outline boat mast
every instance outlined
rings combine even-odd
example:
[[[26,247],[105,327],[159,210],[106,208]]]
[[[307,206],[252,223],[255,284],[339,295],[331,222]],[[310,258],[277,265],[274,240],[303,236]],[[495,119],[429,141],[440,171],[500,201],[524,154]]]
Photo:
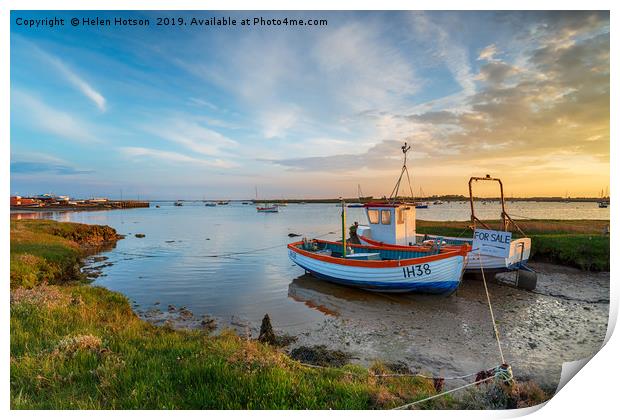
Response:
[[[411,146],[408,146],[406,141],[401,149],[404,156],[404,160],[402,168],[400,175],[392,192],[389,199],[394,203],[397,199],[399,190],[403,175],[406,173],[412,201],[414,196],[413,192],[410,178],[406,163],[407,158],[407,154],[411,148]]]
[[[341,210],[342,232],[342,254],[343,258],[346,257],[346,220],[345,201],[341,196]]]

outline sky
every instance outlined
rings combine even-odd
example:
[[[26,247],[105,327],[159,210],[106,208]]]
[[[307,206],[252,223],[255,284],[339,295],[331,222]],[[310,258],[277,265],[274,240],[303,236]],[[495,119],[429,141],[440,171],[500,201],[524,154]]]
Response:
[[[255,198],[287,198],[356,197],[358,183],[364,195],[384,196],[390,193],[402,167],[401,145],[406,141],[413,147],[407,160],[415,195],[467,194],[468,177],[490,174],[503,180],[507,196],[597,196],[609,186],[610,152],[609,12],[206,12],[15,12],[11,13],[11,194],[53,193],[85,198],[95,196],[152,199],[236,199]],[[73,27],[68,23],[72,17],[149,19],[149,27]],[[193,18],[233,17],[238,26],[156,26],[157,18],[177,16],[188,22]],[[327,19],[327,26],[239,26],[242,18]],[[40,19],[65,18],[65,26],[31,28],[17,24],[17,18]]]

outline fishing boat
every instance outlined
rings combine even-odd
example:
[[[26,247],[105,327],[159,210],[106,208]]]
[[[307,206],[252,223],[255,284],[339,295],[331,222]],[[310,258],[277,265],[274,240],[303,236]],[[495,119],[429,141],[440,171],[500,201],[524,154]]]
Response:
[[[174,206],[183,206],[183,203],[180,201],[176,201],[174,204]]]
[[[206,201],[205,206],[209,207],[213,207],[217,206],[217,203],[213,202],[207,202]]]
[[[462,279],[467,254],[471,247],[465,246],[457,249],[451,248],[439,250],[428,247],[410,247],[406,249],[394,249],[386,247],[375,247],[359,245],[349,245],[343,254],[341,243],[315,239],[311,241],[299,241],[288,245],[289,259],[317,278],[339,284],[357,287],[365,290],[387,292],[412,292],[449,294],[457,289]]]
[[[220,205],[228,205],[229,203],[229,201],[219,201],[215,204]]]
[[[315,239],[310,240],[306,239],[288,245],[288,255],[293,262],[315,277],[326,281],[371,291],[390,292],[414,292],[440,294],[450,294],[458,288],[462,279],[467,255],[472,247],[465,245],[458,247],[441,247],[441,241],[436,241],[432,246],[410,246],[401,248],[347,244],[346,236],[346,216],[344,200],[342,206],[342,242],[337,242]]]
[[[356,231],[357,236],[360,242],[365,245],[398,248],[422,244],[426,241],[441,240],[443,246],[450,246],[473,245],[473,237],[454,237],[416,233],[415,208],[407,203],[369,203],[365,206],[368,225],[358,225]],[[526,269],[531,249],[531,239],[527,237],[521,232],[524,237],[510,240],[510,251],[507,258],[482,254],[474,249],[468,256],[466,268],[466,272],[479,272],[481,267],[488,273],[494,273],[522,269]],[[502,225],[505,232],[510,224],[514,223],[504,210],[502,217]],[[489,230],[489,225],[479,220],[472,212],[473,230],[478,225]]]
[[[473,237],[451,237],[429,234],[416,234],[416,206],[411,203],[395,201],[402,176],[406,171],[406,150],[402,148],[405,155],[405,163],[399,179],[389,200],[365,204],[368,225],[357,224],[356,234],[360,242],[364,245],[386,247],[396,249],[411,246],[417,246],[427,241],[441,240],[441,245],[446,247],[467,245],[473,246]],[[474,211],[474,199],[472,189],[472,183],[478,181],[490,181],[499,182],[501,195],[501,230],[506,232],[510,226],[516,229],[523,237],[510,240],[510,250],[507,257],[502,257],[483,254],[478,250],[472,250],[467,258],[466,271],[471,273],[480,272],[481,268],[490,274],[505,271],[518,270],[522,269],[531,272],[527,265],[531,249],[531,239],[526,236],[506,211],[503,190],[503,185],[500,179],[487,177],[472,177],[469,182],[472,234],[478,226],[490,230],[488,224],[478,218]]]

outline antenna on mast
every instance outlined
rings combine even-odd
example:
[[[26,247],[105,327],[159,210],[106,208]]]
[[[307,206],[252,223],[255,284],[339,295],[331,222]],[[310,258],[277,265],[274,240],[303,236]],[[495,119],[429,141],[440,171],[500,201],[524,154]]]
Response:
[[[409,173],[407,167],[407,154],[412,147],[405,142],[401,148],[404,158],[403,164],[400,175],[390,195],[389,199],[394,203],[397,199],[399,190],[403,175],[406,174],[410,191],[410,196],[413,201],[413,192],[410,178]]]

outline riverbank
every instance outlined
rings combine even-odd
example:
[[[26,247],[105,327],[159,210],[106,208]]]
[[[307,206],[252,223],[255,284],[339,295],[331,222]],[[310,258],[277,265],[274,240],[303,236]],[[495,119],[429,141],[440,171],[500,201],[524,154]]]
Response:
[[[349,364],[336,368],[309,368],[294,360],[278,348],[226,331],[215,337],[206,330],[175,330],[165,326],[158,327],[141,320],[132,310],[126,296],[102,288],[88,285],[79,268],[81,258],[105,246],[113,246],[118,237],[113,229],[107,227],[45,221],[11,221],[11,405],[12,409],[109,408],[162,408],[226,409],[230,408],[355,409],[391,408],[435,394],[440,387],[431,380],[418,377],[376,377],[391,370],[379,361],[369,369]],[[419,408],[506,408],[538,404],[549,397],[532,383],[523,382],[510,389],[494,385],[484,386],[453,396],[442,397],[424,404]]]
[[[530,260],[540,262],[548,262],[577,268],[588,271],[610,271],[610,249],[609,220],[517,220],[518,225],[532,240],[532,246]],[[416,225],[417,233],[424,234],[433,234],[447,236],[471,236],[470,221],[456,221],[442,222],[417,220]],[[491,227],[499,227],[499,221],[485,221]],[[513,231],[513,236],[517,238],[523,236]]]
[[[115,201],[109,201],[90,203],[77,203],[73,204],[61,203],[41,203],[37,206],[11,205],[10,210],[13,212],[38,212],[61,211],[90,211],[120,209],[142,208],[146,208],[150,207],[150,202],[146,201],[128,200],[121,201],[117,200]]]

